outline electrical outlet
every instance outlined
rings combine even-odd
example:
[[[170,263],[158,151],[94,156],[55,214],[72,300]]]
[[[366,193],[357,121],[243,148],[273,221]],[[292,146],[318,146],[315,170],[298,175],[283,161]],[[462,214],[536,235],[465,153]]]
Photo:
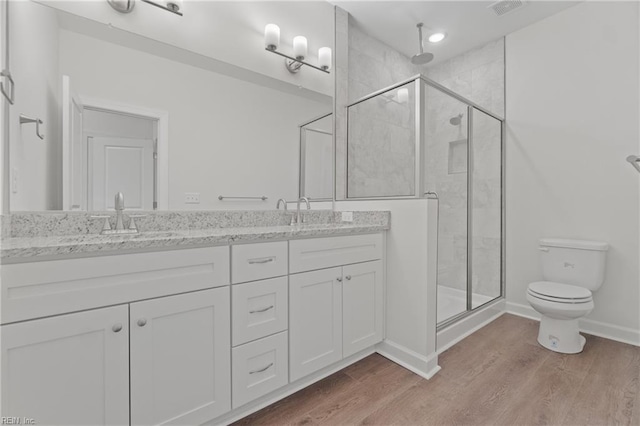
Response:
[[[185,204],[199,204],[200,202],[200,194],[198,193],[185,193]]]
[[[351,211],[347,212],[342,212],[342,221],[345,222],[353,222],[353,212],[349,212]]]

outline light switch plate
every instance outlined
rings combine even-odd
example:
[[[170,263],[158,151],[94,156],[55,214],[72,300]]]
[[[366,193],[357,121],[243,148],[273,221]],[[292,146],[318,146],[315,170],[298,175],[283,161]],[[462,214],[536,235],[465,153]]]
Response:
[[[345,222],[353,222],[353,212],[349,211],[347,212],[342,212],[342,221]]]
[[[200,197],[199,193],[185,193],[185,204],[199,204],[200,202]]]

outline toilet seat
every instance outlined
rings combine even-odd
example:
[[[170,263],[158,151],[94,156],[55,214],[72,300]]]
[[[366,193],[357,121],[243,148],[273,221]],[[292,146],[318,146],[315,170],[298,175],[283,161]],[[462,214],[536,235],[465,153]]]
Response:
[[[528,294],[532,297],[557,303],[568,304],[575,304],[588,303],[592,301],[592,293],[587,289],[581,287],[565,284],[547,281],[529,283],[528,290]]]

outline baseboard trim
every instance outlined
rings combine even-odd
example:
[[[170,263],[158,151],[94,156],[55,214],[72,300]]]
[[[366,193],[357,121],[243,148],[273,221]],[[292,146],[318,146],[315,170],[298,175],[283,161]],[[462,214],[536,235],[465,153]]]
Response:
[[[403,346],[389,340],[385,340],[376,346],[376,352],[388,359],[396,363],[422,377],[426,379],[431,378],[441,369],[437,362],[437,352],[428,356],[424,356]]]
[[[440,354],[476,331],[498,318],[505,313],[505,300],[501,299],[494,303],[477,311],[462,319],[448,326],[437,333],[437,352]]]
[[[580,331],[585,333],[636,346],[640,346],[640,330],[636,330],[607,323],[591,320],[586,318],[579,320]],[[540,314],[530,306],[507,301],[506,310],[508,313],[538,321],[540,320]]]

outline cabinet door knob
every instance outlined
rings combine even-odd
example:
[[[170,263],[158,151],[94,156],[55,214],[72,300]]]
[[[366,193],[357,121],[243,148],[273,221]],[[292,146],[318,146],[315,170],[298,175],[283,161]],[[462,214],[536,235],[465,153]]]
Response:
[[[147,320],[144,318],[142,318],[137,321],[137,325],[140,327],[144,327],[147,323]]]
[[[113,325],[112,330],[113,332],[117,333],[121,331],[123,327],[122,324],[118,323]]]
[[[342,277],[339,277],[335,279],[339,282],[342,282],[343,281]]]
[[[349,275],[348,274],[345,278],[348,280],[351,280],[352,277]]]

